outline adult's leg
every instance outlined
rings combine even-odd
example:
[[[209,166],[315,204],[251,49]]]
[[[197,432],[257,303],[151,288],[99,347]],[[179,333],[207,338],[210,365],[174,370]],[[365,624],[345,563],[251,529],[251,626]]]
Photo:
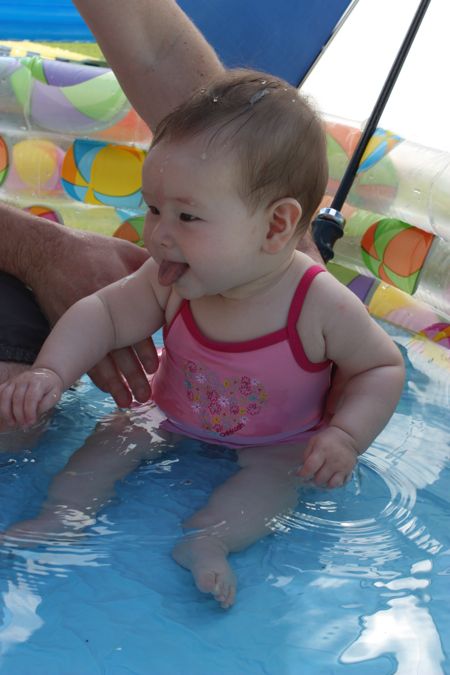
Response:
[[[49,332],[50,328],[46,318],[40,309],[30,289],[25,286],[21,281],[6,273],[0,271],[0,362],[5,363],[32,364]]]
[[[21,281],[6,273],[0,272],[0,384],[23,371],[33,363],[40,349],[50,330],[48,322],[39,307],[31,291]],[[13,430],[3,424],[0,418],[0,451],[17,451],[33,445],[39,436],[47,420],[42,421],[31,429],[25,430]]]

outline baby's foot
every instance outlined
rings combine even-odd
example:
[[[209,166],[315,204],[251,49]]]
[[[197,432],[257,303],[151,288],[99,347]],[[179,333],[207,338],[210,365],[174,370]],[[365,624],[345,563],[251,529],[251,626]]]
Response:
[[[228,608],[234,603],[236,592],[236,578],[227,560],[227,555],[222,543],[215,538],[204,534],[197,536],[188,536],[182,539],[175,547],[172,553],[175,560],[182,566],[191,571],[198,589],[204,593],[210,593],[223,608]]]

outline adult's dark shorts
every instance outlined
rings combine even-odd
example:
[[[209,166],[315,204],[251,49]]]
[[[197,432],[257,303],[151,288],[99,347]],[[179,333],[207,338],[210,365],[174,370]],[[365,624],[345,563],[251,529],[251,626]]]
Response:
[[[0,361],[30,364],[34,362],[41,347],[49,332],[50,328],[47,320],[41,311],[31,291],[24,284],[14,277],[0,271]]]

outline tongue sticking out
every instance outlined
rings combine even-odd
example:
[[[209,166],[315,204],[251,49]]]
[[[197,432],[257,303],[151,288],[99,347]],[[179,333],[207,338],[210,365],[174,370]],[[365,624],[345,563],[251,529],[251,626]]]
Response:
[[[163,286],[168,286],[174,284],[183,274],[187,270],[188,266],[186,263],[174,262],[165,260],[160,263],[158,277],[159,283]]]

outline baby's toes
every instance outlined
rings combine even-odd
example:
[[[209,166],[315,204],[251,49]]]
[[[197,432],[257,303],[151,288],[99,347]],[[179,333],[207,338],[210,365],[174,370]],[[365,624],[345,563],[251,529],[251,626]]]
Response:
[[[201,592],[205,593],[209,593],[214,595],[217,587],[217,576],[215,572],[207,570],[198,571],[195,575],[195,581],[198,588]]]

